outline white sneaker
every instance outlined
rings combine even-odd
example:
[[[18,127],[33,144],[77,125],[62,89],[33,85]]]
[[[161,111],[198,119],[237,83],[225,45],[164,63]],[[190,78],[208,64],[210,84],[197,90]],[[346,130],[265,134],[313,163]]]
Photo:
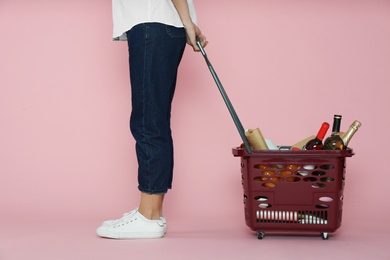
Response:
[[[165,218],[161,218],[158,220],[150,220],[146,218],[136,209],[128,213],[125,213],[121,219],[111,221],[107,221],[103,222],[102,226],[97,229],[97,235],[103,237],[119,239],[125,239],[148,238],[160,238],[164,236],[166,232],[166,223]]]
[[[120,220],[121,219],[116,219],[118,220],[107,220],[102,223],[102,226],[108,226]],[[129,212],[123,214],[123,217],[127,216],[131,216],[137,212],[138,211],[138,207],[133,210]]]

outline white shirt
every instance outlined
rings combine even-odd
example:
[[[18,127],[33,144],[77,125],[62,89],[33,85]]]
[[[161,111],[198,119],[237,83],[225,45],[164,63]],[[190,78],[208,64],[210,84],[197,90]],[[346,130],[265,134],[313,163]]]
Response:
[[[174,26],[177,27],[184,27],[182,23],[179,15],[172,1],[173,0],[112,0],[113,24],[113,34],[112,39],[117,41],[120,40],[127,40],[126,32],[136,25],[141,23],[156,22]],[[193,0],[187,0],[190,16],[195,25],[197,21]]]

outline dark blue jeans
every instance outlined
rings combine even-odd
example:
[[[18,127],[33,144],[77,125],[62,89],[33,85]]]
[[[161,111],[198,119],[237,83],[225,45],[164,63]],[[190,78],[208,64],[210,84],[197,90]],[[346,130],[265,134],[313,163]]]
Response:
[[[171,106],[176,84],[177,72],[184,50],[186,42],[185,28],[178,28],[158,23],[145,23],[137,25],[127,32],[129,55],[131,89],[132,97],[132,111],[130,121],[130,127],[132,134],[136,141],[136,151],[138,162],[138,187],[140,191],[150,194],[164,194],[172,187],[173,165],[173,144],[170,125],[171,113]]]

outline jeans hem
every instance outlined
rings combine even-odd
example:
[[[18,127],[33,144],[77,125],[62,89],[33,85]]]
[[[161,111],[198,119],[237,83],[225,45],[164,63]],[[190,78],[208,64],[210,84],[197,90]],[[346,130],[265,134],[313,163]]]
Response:
[[[151,195],[163,195],[167,193],[169,191],[167,190],[172,188],[169,188],[164,190],[151,190],[145,189],[138,187],[139,190],[144,193]]]

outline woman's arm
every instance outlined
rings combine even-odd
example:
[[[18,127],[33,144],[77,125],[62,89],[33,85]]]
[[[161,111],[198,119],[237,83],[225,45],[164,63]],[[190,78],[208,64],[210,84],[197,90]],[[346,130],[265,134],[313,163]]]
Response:
[[[187,2],[187,0],[172,0],[180,16],[182,22],[186,31],[187,41],[187,43],[193,47],[194,51],[199,51],[199,49],[196,43],[196,37],[199,37],[202,47],[205,47],[207,44],[206,38],[201,32],[199,28],[195,25],[191,19]]]

